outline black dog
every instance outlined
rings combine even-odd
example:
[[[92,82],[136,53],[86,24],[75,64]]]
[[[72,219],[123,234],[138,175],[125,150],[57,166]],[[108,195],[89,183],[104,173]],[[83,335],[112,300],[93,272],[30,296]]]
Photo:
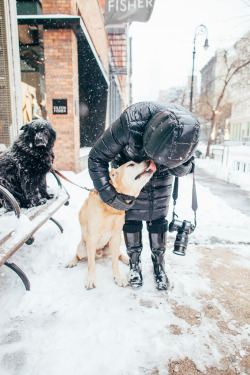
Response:
[[[21,127],[22,133],[10,148],[0,155],[0,184],[9,190],[16,199],[21,207],[28,208],[46,203],[46,199],[50,199],[54,196],[47,193],[46,174],[51,170],[54,157],[52,149],[56,138],[56,133],[49,122],[41,119],[30,122]],[[0,206],[10,209],[8,202],[0,194]]]

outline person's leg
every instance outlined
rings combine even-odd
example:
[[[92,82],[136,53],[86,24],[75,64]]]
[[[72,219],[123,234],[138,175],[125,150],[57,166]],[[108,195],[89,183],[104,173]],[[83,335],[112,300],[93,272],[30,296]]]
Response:
[[[142,286],[143,282],[142,274],[141,269],[141,262],[140,258],[142,249],[142,222],[138,221],[126,220],[123,229],[124,233],[124,237],[127,250],[127,253],[129,257],[130,267],[129,282],[132,287],[137,288]]]
[[[165,272],[165,265],[164,258],[166,243],[166,234],[168,227],[168,223],[165,218],[161,218],[147,223],[147,227],[149,234],[150,247],[152,252],[151,256],[153,264],[155,281],[156,281],[156,285],[158,290],[167,290],[169,287],[169,281]]]

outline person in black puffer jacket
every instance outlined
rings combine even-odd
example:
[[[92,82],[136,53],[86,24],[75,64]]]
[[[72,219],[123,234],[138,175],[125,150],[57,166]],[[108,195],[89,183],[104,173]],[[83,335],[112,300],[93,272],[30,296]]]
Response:
[[[192,172],[194,168],[193,155],[199,139],[199,122],[193,114],[181,106],[173,104],[164,105],[152,102],[140,102],[127,108],[121,115],[104,133],[96,142],[90,152],[88,162],[89,172],[95,187],[104,202],[117,209],[126,211],[125,224],[123,229],[125,241],[130,262],[130,284],[134,287],[141,287],[143,280],[141,270],[140,256],[142,249],[142,221],[146,221],[148,230],[156,285],[159,290],[166,290],[169,286],[169,281],[165,272],[164,257],[168,224],[166,217],[168,210],[172,187],[173,176],[180,177]],[[112,167],[117,167],[129,161],[140,162],[147,159],[153,159],[157,169],[152,178],[142,190],[135,202],[127,203],[121,194],[117,193],[113,186],[109,182],[108,162],[112,162]]]

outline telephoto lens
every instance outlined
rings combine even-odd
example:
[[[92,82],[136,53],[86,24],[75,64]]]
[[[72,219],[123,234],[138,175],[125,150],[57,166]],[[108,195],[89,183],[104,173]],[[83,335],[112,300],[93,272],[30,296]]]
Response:
[[[179,229],[176,236],[176,240],[175,240],[173,253],[177,255],[184,256],[187,254],[185,252],[187,247],[188,241],[188,233],[184,231],[180,230]]]
[[[177,255],[183,256],[187,255],[185,253],[188,243],[188,235],[194,231],[195,227],[195,226],[191,224],[192,223],[186,220],[182,222],[178,220],[173,219],[169,226],[169,232],[177,231],[176,240],[175,240],[173,253]]]

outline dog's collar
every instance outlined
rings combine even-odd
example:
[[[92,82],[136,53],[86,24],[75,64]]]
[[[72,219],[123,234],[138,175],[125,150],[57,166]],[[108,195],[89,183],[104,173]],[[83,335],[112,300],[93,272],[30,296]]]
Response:
[[[126,204],[127,202],[128,201],[133,202],[137,199],[133,196],[127,195],[119,193],[119,195],[123,200]],[[98,195],[100,193],[96,190],[94,190],[93,193]]]

